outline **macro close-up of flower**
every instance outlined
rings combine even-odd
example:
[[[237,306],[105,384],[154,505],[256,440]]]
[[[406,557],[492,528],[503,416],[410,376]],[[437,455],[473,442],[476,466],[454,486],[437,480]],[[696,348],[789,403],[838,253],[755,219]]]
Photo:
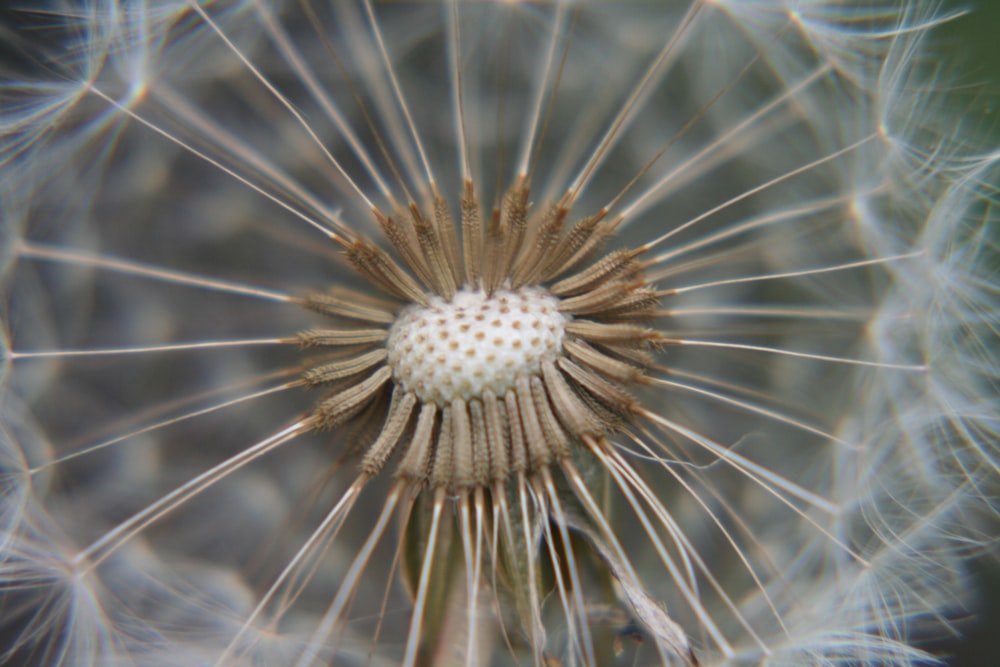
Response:
[[[967,8],[920,0],[412,0],[56,0],[16,4],[0,13],[0,276],[3,361],[0,394],[0,664],[20,666],[617,665],[929,665],[945,659],[978,615],[974,567],[996,544],[1000,459],[1000,306],[997,189],[1000,147],[987,115],[935,41]]]

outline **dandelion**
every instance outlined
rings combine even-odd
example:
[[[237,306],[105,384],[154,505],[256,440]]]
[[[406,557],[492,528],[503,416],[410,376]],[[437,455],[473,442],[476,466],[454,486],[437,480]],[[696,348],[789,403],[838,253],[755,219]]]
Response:
[[[313,665],[912,664],[931,659],[918,644],[962,613],[965,558],[977,548],[976,516],[996,476],[996,299],[992,200],[998,155],[948,125],[943,92],[924,72],[924,40],[948,16],[923,3],[743,2],[614,3],[122,2],[108,0],[23,11],[11,42],[20,56],[3,81],[5,368],[0,459],[0,657],[16,664]]]

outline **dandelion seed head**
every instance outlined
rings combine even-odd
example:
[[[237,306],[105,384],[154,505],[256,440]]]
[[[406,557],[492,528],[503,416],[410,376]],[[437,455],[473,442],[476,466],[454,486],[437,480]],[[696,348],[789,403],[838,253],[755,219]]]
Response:
[[[602,212],[576,222],[564,233],[571,205],[561,201],[540,215],[530,215],[528,182],[522,176],[508,192],[484,229],[473,182],[467,180],[458,229],[453,226],[445,201],[435,193],[434,214],[425,216],[416,205],[392,218],[376,210],[376,217],[409,273],[377,247],[358,240],[346,252],[351,264],[380,291],[410,303],[394,314],[382,307],[359,305],[334,293],[309,296],[306,306],[325,315],[391,327],[362,329],[311,329],[298,335],[305,348],[360,348],[360,354],[309,368],[303,377],[312,386],[344,384],[320,400],[312,417],[320,428],[329,429],[352,420],[392,388],[390,405],[361,466],[366,474],[377,474],[402,441],[398,475],[406,479],[457,488],[473,485],[481,490],[516,473],[536,473],[570,457],[574,446],[597,447],[616,419],[631,419],[636,405],[625,385],[640,377],[645,357],[660,335],[646,325],[659,301],[657,292],[643,281],[635,251],[614,251],[596,259],[617,224]],[[406,423],[416,414],[412,435],[404,435]],[[367,351],[367,346],[385,341],[385,349]],[[526,242],[528,232],[537,235],[538,242]]]
[[[0,641],[0,657],[47,665],[428,664],[913,665],[929,660],[918,644],[960,614],[968,590],[963,561],[985,540],[972,518],[988,500],[1000,457],[996,450],[995,148],[980,145],[942,101],[948,73],[929,66],[926,33],[950,15],[929,1],[695,0],[688,2],[129,2],[51,3],[34,40],[17,38],[33,67],[1,71],[0,94],[4,363],[0,440]]]

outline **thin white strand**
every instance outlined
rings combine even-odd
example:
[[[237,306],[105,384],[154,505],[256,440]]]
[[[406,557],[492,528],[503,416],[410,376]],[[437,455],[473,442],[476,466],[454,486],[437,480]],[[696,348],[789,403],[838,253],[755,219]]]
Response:
[[[373,659],[377,644],[381,634],[383,623],[386,617],[390,594],[396,581],[396,575],[402,555],[402,549],[394,549],[391,561],[383,590],[382,600],[379,608],[378,617],[378,621],[374,630],[371,634],[367,656],[369,662]],[[405,516],[398,520],[399,525],[405,526],[409,519],[409,512],[412,508],[412,503],[409,503]],[[396,664],[394,660],[392,664],[395,667]]]
[[[318,81],[314,72],[291,41],[287,32],[280,23],[262,9],[259,0],[254,3],[261,17],[261,21],[286,60],[291,66],[324,112],[337,129],[376,186],[386,199],[392,200],[393,195],[383,176],[374,163],[371,155],[345,118],[322,84]]]
[[[436,543],[443,507],[446,500],[446,492],[444,488],[437,488],[435,492],[432,510],[432,519],[423,560],[407,638],[405,653],[401,664],[405,667],[414,667],[420,643],[423,618],[437,544]]]
[[[872,134],[860,140],[797,168],[786,172],[768,181],[749,189],[738,195],[727,200],[670,230],[656,239],[645,244],[645,248],[655,247],[679,233],[732,206],[783,182],[823,165],[857,149],[881,135]]]
[[[655,196],[661,203],[666,194],[676,188],[666,189],[671,184],[676,177],[684,175],[686,180],[689,173],[699,171],[697,165],[709,155],[730,142],[734,137],[743,140],[747,135],[747,130],[769,113],[792,99],[806,88],[819,80],[833,68],[831,64],[823,64],[794,85],[785,87],[781,93],[734,125],[713,141],[683,161],[639,194],[633,202],[622,209],[622,214],[627,220],[640,216],[653,204],[649,201]]]
[[[295,663],[296,667],[308,667],[316,657],[319,645],[329,636],[334,624],[351,597],[361,574],[369,562],[372,552],[382,538],[405,485],[398,481],[388,495],[382,511],[367,539],[355,557],[349,569],[343,578],[337,593],[311,637],[307,648]]]
[[[870,308],[840,309],[814,308],[803,306],[799,307],[741,306],[720,306],[718,307],[679,308],[673,308],[661,311],[662,315],[668,317],[698,317],[716,315],[762,318],[801,319],[818,321],[827,320],[842,320],[868,322],[875,312]]]
[[[914,33],[925,33],[938,26],[949,23],[956,19],[968,14],[973,10],[965,9],[953,9],[945,12],[916,21],[903,22],[887,29],[863,31],[858,31],[851,33],[852,37],[873,41],[878,41],[895,38]]]
[[[776,400],[775,395],[759,389],[755,389],[747,385],[720,379],[709,375],[684,370],[676,366],[670,367],[654,365],[657,370],[667,374],[697,381],[703,385],[725,389],[733,394],[753,397],[761,401]],[[784,399],[782,403],[789,404],[788,399]]]
[[[466,182],[471,181],[470,161],[464,105],[464,89],[461,65],[462,44],[457,0],[451,0],[447,18],[449,63],[449,69],[452,85],[450,86],[453,112],[458,129],[458,153],[461,178]]]
[[[640,414],[655,423],[683,436],[695,443],[700,445],[729,463],[793,508],[798,509],[761,480],[766,480],[792,496],[800,499],[832,516],[838,515],[841,510],[839,506],[796,484],[776,474],[772,471],[741,455],[725,447],[651,411],[642,410]]]
[[[95,95],[128,116],[128,117],[228,175],[319,231],[327,237],[338,242],[346,243],[341,237],[328,227],[299,210],[227,166],[160,127],[110,97],[98,89],[92,86],[88,89]],[[352,237],[353,233],[334,217],[329,221]]]
[[[128,540],[167,513],[225,477],[314,427],[311,419],[302,419],[251,446],[238,454],[227,459],[191,479],[124,521],[74,556],[72,561],[75,566],[89,560],[87,569],[92,569]]]
[[[671,295],[680,294],[696,290],[762,281],[784,279],[819,275],[834,272],[857,269],[911,259],[922,256],[924,251],[915,252],[850,262],[841,264],[786,272],[780,272],[740,277],[670,288],[666,293]]]
[[[674,422],[647,411],[642,411],[642,415],[668,430],[679,434],[711,451],[717,456],[731,465],[810,524],[859,563],[867,567],[871,564],[840,539],[818,524],[818,522],[776,490],[775,487],[833,516],[837,516],[841,510],[836,505],[748,459]]]
[[[862,448],[858,445],[844,440],[820,428],[770,409],[692,385],[673,381],[658,377],[650,377],[651,381],[656,384],[677,389],[707,397],[714,401],[731,405],[751,413],[763,416],[824,438],[855,451]]]
[[[482,555],[484,536],[484,507],[485,501],[484,494],[484,490],[482,486],[477,486],[475,490],[475,511],[476,531],[474,549],[474,568],[473,579],[478,586],[482,576]],[[477,633],[479,623],[475,623],[470,630],[469,650],[466,655],[471,657]],[[471,659],[467,659],[468,667],[471,667]],[[476,608],[478,611],[478,603]]]
[[[659,76],[663,76],[669,68],[664,66],[669,56],[675,52],[675,48],[684,34],[692,24],[703,4],[703,0],[693,0],[688,10],[667,42],[641,78],[622,106],[592,154],[570,187],[570,192],[576,194],[581,190],[613,147],[622,127],[635,110],[635,106],[654,78],[658,70],[663,70]]]
[[[360,476],[343,494],[340,499],[290,560],[274,582],[261,598],[256,606],[215,662],[216,667],[222,667],[233,656],[240,641],[253,625],[284,583],[298,567],[299,563],[315,550],[320,541],[329,542],[333,540],[352,508],[358,496],[368,479],[366,476]]]
[[[569,600],[569,596],[563,576],[561,563],[556,550],[556,540],[552,534],[550,523],[547,519],[548,513],[544,498],[528,485],[526,485],[536,509],[536,513],[545,517],[541,522],[542,527],[545,537],[544,541],[548,550],[556,585],[567,627],[571,644],[582,654],[575,617],[574,609]],[[529,552],[529,563],[533,562]],[[527,527],[524,528],[527,534]]]
[[[522,471],[517,475],[518,503],[520,509],[522,529],[524,535],[525,555],[526,560],[531,622],[530,631],[535,667],[541,667],[541,657],[545,644],[544,637],[539,635],[539,628],[543,628],[541,624],[540,599],[538,595],[534,555],[532,551],[533,545],[530,524],[528,497],[526,493],[526,484]],[[509,513],[505,494],[500,494],[500,505],[512,547],[516,547],[513,529],[510,522]],[[516,563],[516,552],[514,558]]]
[[[595,447],[591,450],[605,462],[605,468],[612,475],[618,488],[625,496],[634,514],[638,518],[661,560],[675,583],[704,628],[727,658],[732,658],[735,654],[731,646],[703,604],[697,592],[688,582],[667,550],[654,526],[632,492],[630,485],[623,478],[617,465],[603,453],[599,447]],[[672,538],[680,546],[672,520],[664,523],[664,527],[671,533]],[[679,551],[687,561],[687,554],[685,548],[679,548]]]
[[[668,250],[648,260],[651,265],[662,264],[677,257],[691,252],[773,224],[791,221],[804,217],[811,216],[825,210],[831,210],[847,202],[854,195],[846,196],[842,195],[817,200],[777,211],[770,211],[751,218],[738,224],[731,225],[716,233],[700,236],[695,240],[685,244],[673,246]]]
[[[566,556],[567,566],[574,592],[573,597],[574,605],[581,624],[582,645],[585,663],[592,667],[597,666],[589,624],[584,603],[584,592],[579,575],[579,571],[568,531],[566,519],[550,471],[546,466],[541,469],[541,478],[548,494]]]
[[[766,239],[762,236],[733,247],[725,248],[702,254],[667,267],[661,267],[654,271],[648,271],[646,275],[647,284],[673,284],[679,276],[705,269],[715,269],[721,266],[729,266],[739,264],[743,261],[748,259],[752,260],[756,257],[754,253],[766,244]],[[674,294],[673,289],[664,289],[659,291],[658,296],[663,297]]]
[[[576,116],[568,134],[570,138],[556,151],[547,151],[545,155],[553,161],[546,167],[546,177],[537,185],[544,186],[537,200],[546,202],[559,201],[566,195],[567,189],[565,184],[569,182],[579,163],[585,160],[588,152],[588,139],[595,136],[604,129],[606,118],[612,108],[616,107],[616,100],[624,95],[623,90],[628,90],[627,82],[610,80],[602,83],[602,87],[606,89],[605,94],[591,99],[584,105],[576,110]]]
[[[645,442],[633,434],[629,434],[630,438],[646,452],[644,459],[652,461],[667,471],[688,493],[709,517],[722,534],[750,575],[783,632],[788,636],[790,633],[782,617],[760,577],[731,532],[700,495],[694,489],[689,482],[661,457]],[[708,490],[726,509],[756,544],[760,546],[753,534],[742,520],[714,486],[702,480]],[[767,650],[766,645],[759,641],[763,649]],[[737,615],[742,619],[742,614]],[[748,628],[751,633],[754,631]]]
[[[591,518],[597,523],[602,533],[614,551],[616,559],[635,588],[642,590],[644,587],[620,543],[614,531],[610,526],[606,518],[587,488],[580,475],[570,459],[566,458],[561,461],[565,476],[570,482],[577,498],[582,502]],[[656,639],[657,649],[664,664],[669,664],[667,656],[664,652],[664,648],[660,644],[660,635],[656,633]]]
[[[502,508],[498,499],[502,490],[500,485],[495,485],[490,489],[492,493],[491,514],[492,522],[489,536],[490,574],[491,588],[494,592],[498,590],[497,580],[501,536],[500,531],[503,527],[506,531],[506,536],[512,541],[513,533],[509,529],[511,525],[509,516],[504,516],[501,522],[500,512],[508,510],[505,503]],[[508,639],[507,630],[502,618],[502,612],[498,595],[493,595],[494,604],[498,619],[500,628],[506,641]]]
[[[692,560],[690,551],[684,547],[687,543],[682,529],[668,512],[664,512],[661,521],[674,544],[678,546],[678,555],[681,561],[687,580],[687,585],[694,599],[700,600],[700,594],[698,578],[695,569],[696,562]],[[598,456],[604,460],[604,453],[599,451]],[[631,469],[627,469],[625,473],[632,473]],[[601,449],[592,445],[591,449]],[[638,483],[641,487],[641,479]]]
[[[723,349],[731,349],[765,353],[835,363],[883,369],[917,372],[926,372],[927,365],[899,364],[870,361],[844,357],[801,352],[766,346],[687,339],[675,339],[666,337],[660,340],[665,343],[696,347],[705,347]]]
[[[653,206],[660,205],[689,185],[710,180],[712,172],[725,165],[729,165],[752,153],[757,147],[767,144],[774,136],[787,128],[799,119],[790,110],[782,110],[769,118],[769,123],[763,127],[752,128],[743,134],[737,136],[717,149],[706,154],[704,158],[692,164],[689,171],[676,173],[668,185],[656,193],[642,213],[635,211],[629,212],[633,217],[625,219],[622,227],[643,219],[643,215]],[[684,129],[682,126],[646,164],[643,169],[637,176],[641,177],[672,148],[683,138]],[[624,197],[640,179],[634,178],[630,185],[618,197]],[[686,126],[693,126],[698,118],[688,120]],[[679,158],[687,154],[682,152]]]
[[[673,517],[652,490],[638,474],[621,456],[618,452],[611,450],[612,462],[602,458],[607,464],[615,466],[622,475],[628,479],[631,488],[637,491],[660,521],[667,527],[678,548],[679,552],[694,560],[699,570],[732,613],[737,622],[745,629],[765,654],[770,654],[771,650],[751,625],[723,586]],[[709,512],[716,524],[721,525],[713,514]],[[759,580],[751,570],[751,576],[759,584]],[[749,570],[749,564],[744,561]],[[731,541],[734,547],[736,543]],[[686,486],[690,493],[690,488]]]
[[[46,261],[63,262],[80,266],[88,266],[118,273],[147,278],[172,284],[183,285],[230,294],[249,296],[284,303],[296,302],[294,298],[284,293],[250,286],[238,283],[201,277],[194,274],[149,265],[111,256],[64,249],[60,247],[21,239],[16,246],[17,257]]]
[[[530,162],[535,140],[545,101],[545,96],[554,64],[558,46],[560,42],[558,35],[564,28],[566,17],[566,0],[559,0],[554,18],[544,65],[541,75],[537,80],[535,98],[530,105],[530,119],[524,133],[520,157],[518,161],[518,176],[526,176],[530,169]]]
[[[388,76],[397,102],[400,106],[424,169],[428,184],[434,184],[435,181],[431,167],[399,82],[383,38],[382,33],[375,15],[371,0],[365,0],[365,9],[372,32],[375,37],[379,53],[382,59],[385,70]]]
[[[128,440],[153,431],[245,402],[300,386],[297,381],[280,385],[228,400],[177,416],[144,426],[139,429],[82,448],[60,456],[44,464],[30,470],[29,474],[36,474],[51,467],[103,449],[123,441]]]
[[[732,90],[764,55],[766,48],[760,50],[722,87],[693,114],[687,120],[673,135],[646,163],[623,190],[618,193],[606,207],[610,209],[616,206],[620,200],[648,170],[665,155],[668,150],[673,146],[695,125],[700,122],[712,107]],[[751,132],[744,132],[739,136],[739,140],[726,145],[725,150],[721,151],[706,162],[696,165],[686,173],[673,189],[702,176],[749,146],[761,142],[773,133],[773,129],[751,139]],[[778,36],[783,31],[778,31]]]
[[[279,598],[273,604],[275,611],[270,614],[269,623],[272,628],[276,627],[281,618],[291,609],[295,602],[303,592],[310,579],[321,566],[325,555],[335,540],[343,524],[337,525],[335,530],[322,546],[317,556],[313,557],[310,567],[297,574],[295,580],[289,585],[284,587]],[[362,488],[370,478],[362,472],[352,485],[360,483]],[[351,501],[352,506],[358,497]]]
[[[377,142],[381,152],[404,195],[412,198],[407,184],[419,186],[424,179],[406,124],[398,112],[391,87],[384,82],[383,70],[379,55],[374,53],[377,48],[367,36],[367,20],[356,7],[357,2],[334,2],[329,4],[336,15],[335,22],[339,24],[341,33],[359,41],[347,43],[347,47],[360,66],[360,80],[350,80],[348,84],[365,119],[365,123]],[[367,88],[373,102],[367,105],[361,100],[361,83]],[[380,120],[387,133],[384,138],[375,121]],[[390,146],[396,154],[389,155]]]
[[[467,595],[466,621],[469,625],[467,635],[465,659],[465,663],[468,667],[473,664],[473,654],[475,645],[476,629],[478,624],[476,602],[478,587],[478,581],[476,574],[478,553],[474,551],[472,534],[471,515],[468,507],[470,498],[468,490],[464,490],[459,499],[459,512],[460,528],[463,552],[465,560]]]
[[[274,163],[248,144],[242,141],[214,120],[206,115],[196,106],[190,104],[170,86],[165,83],[150,89],[150,96],[155,97],[186,124],[200,133],[204,137],[242,161],[252,166],[270,181],[279,185],[309,208],[327,218],[334,218],[336,213]]]
[[[278,90],[270,81],[229,38],[196,0],[188,0],[188,6],[192,8],[222,41],[247,69],[275,98],[294,118],[312,140],[319,150],[351,187],[354,192],[364,203],[370,209],[375,209],[374,205],[348,173],[336,159],[315,132],[308,122],[285,95]]]
[[[22,350],[9,352],[7,356],[12,360],[25,359],[40,359],[111,356],[155,353],[239,347],[282,345],[294,343],[294,339],[280,338],[262,338],[256,339],[209,341],[112,348],[73,349],[57,350]]]

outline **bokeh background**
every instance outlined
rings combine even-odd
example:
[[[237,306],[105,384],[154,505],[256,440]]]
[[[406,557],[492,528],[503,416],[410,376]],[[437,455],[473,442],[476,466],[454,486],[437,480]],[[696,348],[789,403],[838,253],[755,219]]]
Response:
[[[966,14],[938,29],[940,57],[946,63],[943,80],[954,81],[955,109],[962,109],[960,121],[982,138],[984,150],[1000,148],[1000,0],[972,0],[965,2],[945,0],[943,8],[965,10]],[[950,667],[997,667],[1000,663],[1000,524],[993,516],[987,525],[987,537],[993,543],[971,566],[976,597],[969,611],[971,620],[956,627],[961,636],[934,640],[931,645],[934,652],[942,656]],[[994,200],[1000,205],[1000,182],[987,185],[995,192]],[[993,233],[993,241],[1000,246],[1000,225]],[[993,487],[994,496],[1000,496],[1000,478]],[[996,267],[996,284],[1000,287],[1000,267]]]

